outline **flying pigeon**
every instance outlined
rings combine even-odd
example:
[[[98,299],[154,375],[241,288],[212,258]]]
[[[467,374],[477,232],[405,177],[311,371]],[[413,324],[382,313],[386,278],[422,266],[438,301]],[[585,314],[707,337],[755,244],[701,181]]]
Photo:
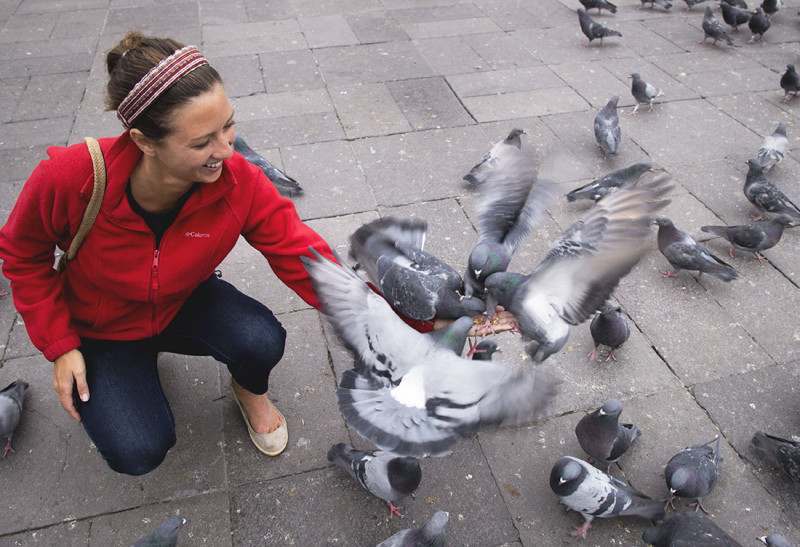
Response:
[[[787,122],[780,122],[775,130],[772,134],[765,137],[759,150],[756,157],[752,159],[762,168],[765,173],[770,171],[776,165],[782,161],[788,147],[788,139],[786,131]]]
[[[600,39],[600,45],[603,46],[603,40],[605,37],[616,36],[622,37],[621,33],[611,29],[591,19],[583,8],[578,8],[577,11],[582,32],[589,39],[588,43],[584,44],[584,47],[588,47],[594,39]]]
[[[704,37],[702,41],[698,41],[699,44],[705,44],[708,37],[713,39],[712,45],[716,45],[717,40],[721,40],[731,47],[733,44],[732,40],[727,35],[718,19],[714,15],[711,6],[707,6],[702,23],[702,28],[704,32]]]
[[[689,12],[693,6],[704,2],[708,0],[684,0],[685,4],[686,2],[687,8],[683,11],[685,12]]]
[[[495,273],[487,279],[486,285],[489,292],[488,309],[495,300],[517,318],[519,328],[525,338],[534,341],[527,349],[537,364],[564,347],[569,335],[569,326],[578,324],[590,318],[606,299],[622,277],[630,271],[644,252],[643,243],[650,222],[648,217],[670,202],[661,198],[672,187],[669,175],[660,175],[647,182],[640,180],[620,188],[599,201],[561,234],[545,258],[530,275],[501,272]]]
[[[800,443],[767,434],[760,431],[756,433],[751,441],[752,446],[766,455],[772,464],[777,466],[789,475],[793,482],[797,483],[800,482]]]
[[[138,541],[131,547],[173,547],[177,545],[178,535],[182,527],[186,524],[187,520],[173,515],[161,523],[154,531]]]
[[[598,353],[597,350],[600,345],[604,345],[610,348],[605,360],[616,359],[613,352],[618,349],[627,341],[630,336],[630,328],[624,310],[610,301],[606,301],[601,307],[598,314],[593,318],[590,324],[590,332],[595,346],[589,355],[590,359],[595,359]]]
[[[609,11],[613,14],[617,13],[617,6],[610,2],[606,0],[579,0],[586,10],[597,8],[599,14],[603,8]]]
[[[700,509],[707,513],[709,512],[700,504],[700,499],[710,493],[716,484],[723,459],[720,453],[721,436],[717,435],[714,439],[706,443],[686,448],[671,458],[665,468],[665,479],[670,492],[666,505],[674,509],[673,501],[676,496],[696,499],[695,511]],[[716,441],[716,448],[709,446]]]
[[[751,13],[730,4],[724,0],[719,3],[725,23],[732,27],[732,31],[738,32],[738,26],[746,24],[749,20],[751,16]]]
[[[768,260],[759,253],[774,246],[779,242],[785,228],[800,226],[800,221],[782,213],[777,217],[769,221],[753,223],[745,225],[727,226],[705,226],[701,227],[702,232],[712,233],[730,242],[732,246],[729,255],[734,256],[734,249],[746,252],[752,252],[759,261]]]
[[[568,508],[581,513],[585,520],[583,525],[575,528],[571,535],[585,538],[591,525],[592,520],[596,517],[607,518],[636,515],[650,520],[659,520],[664,518],[665,512],[661,503],[635,490],[619,480],[574,457],[564,456],[557,461],[551,471],[550,478],[550,486],[552,490]]]
[[[743,547],[720,528],[709,518],[699,513],[693,512],[685,512],[668,519],[656,526],[646,529],[642,536],[642,540],[647,544],[656,547]]]
[[[764,14],[760,6],[751,16],[748,22],[748,26],[752,34],[752,35],[748,43],[754,42],[757,35],[759,41],[763,41],[763,35],[771,27],[771,22]]]
[[[797,73],[793,64],[789,64],[785,73],[781,76],[780,83],[781,88],[784,90],[784,95],[783,104],[788,104],[788,97],[790,92],[795,98],[800,90],[800,75]]]
[[[464,316],[476,316],[485,310],[484,302],[476,298],[464,298],[462,293],[464,286],[460,275],[451,267],[440,259],[423,250],[427,229],[427,222],[415,219],[402,220],[387,216],[359,227],[350,237],[350,254],[366,273],[368,279],[381,293],[393,307],[406,317],[418,320],[431,320],[435,318],[454,319]]]
[[[775,533],[767,535],[758,538],[758,540],[768,546],[773,547],[792,547],[790,543],[782,535]]]
[[[632,80],[631,92],[636,102],[634,109],[628,114],[635,115],[641,103],[642,104],[648,104],[649,108],[648,111],[654,111],[653,102],[655,98],[665,95],[662,90],[644,81],[638,73],[634,72],[629,76]]]
[[[633,424],[625,423],[619,423],[619,417],[622,411],[622,405],[620,401],[612,398],[607,400],[601,407],[583,416],[576,425],[575,431],[579,444],[591,459],[606,466],[606,473],[610,472],[610,466],[617,461],[630,447],[634,440],[642,435],[638,428]]]
[[[568,202],[573,202],[579,199],[589,199],[597,201],[606,195],[614,189],[636,180],[644,173],[651,170],[652,166],[649,162],[642,162],[620,169],[614,171],[597,180],[569,192],[565,197]]]
[[[446,532],[445,528],[449,517],[449,513],[442,511],[438,511],[433,516],[423,527],[418,528],[401,530],[384,541],[377,545],[377,547],[445,547]]]
[[[621,95],[615,94],[609,101],[597,114],[594,120],[594,133],[598,145],[606,155],[617,155],[621,137],[621,133],[617,111],[617,104]]]
[[[490,171],[495,168],[498,163],[502,163],[501,156],[506,153],[510,146],[517,150],[521,150],[521,135],[526,133],[524,129],[518,128],[513,128],[506,138],[496,143],[480,162],[474,166],[467,174],[462,177],[464,181],[474,186],[482,183],[486,181]]]
[[[721,0],[722,3],[726,3],[735,7],[743,9],[743,10],[747,10],[748,8],[747,4],[746,4],[745,0]]]
[[[234,140],[233,149],[244,156],[247,161],[259,167],[278,190],[290,194],[303,194],[303,189],[295,180],[284,173],[264,157],[259,154],[249,147],[241,136],[236,135]]]
[[[394,506],[392,502],[397,501],[410,495],[417,489],[421,481],[422,475],[420,464],[418,459],[410,457],[404,457],[381,450],[358,450],[343,443],[332,445],[327,454],[328,461],[337,465],[345,470],[366,490],[387,503],[390,511],[390,516],[396,514],[402,518],[401,507]]]
[[[660,272],[666,277],[674,277],[682,270],[699,271],[698,279],[705,272],[727,282],[739,278],[738,272],[731,266],[723,261],[685,232],[676,228],[671,220],[665,216],[658,216],[652,222],[658,226],[657,240],[659,249],[673,267],[674,272],[666,271]]]
[[[782,0],[763,0],[760,6],[764,13],[766,17],[770,17],[777,13],[783,5]]]
[[[20,420],[25,393],[30,384],[21,380],[16,380],[4,388],[0,393],[0,438],[7,438],[7,444],[3,453],[3,458],[5,458],[8,452],[15,452],[11,446],[12,436]]]
[[[533,370],[513,370],[510,365],[494,361],[472,361],[458,357],[451,350],[443,348],[402,321],[385,300],[369,288],[352,269],[326,259],[312,248],[310,252],[317,258],[301,257],[326,316],[343,342],[356,358],[356,368],[342,372],[336,394],[340,410],[349,425],[380,448],[404,456],[420,457],[445,454],[456,441],[484,427],[529,421],[546,406],[555,393],[555,383]]]
[[[746,178],[743,191],[748,200],[760,211],[778,214],[787,214],[796,219],[800,219],[800,209],[792,202],[764,175],[763,170],[757,163],[752,160],[748,160],[749,169]],[[757,216],[752,220],[760,220],[762,216]]]
[[[659,4],[658,5],[666,10],[668,10],[672,7],[672,3],[667,0],[641,0],[641,4],[636,9],[643,9],[645,3],[650,3],[651,8],[652,10],[655,4]]]

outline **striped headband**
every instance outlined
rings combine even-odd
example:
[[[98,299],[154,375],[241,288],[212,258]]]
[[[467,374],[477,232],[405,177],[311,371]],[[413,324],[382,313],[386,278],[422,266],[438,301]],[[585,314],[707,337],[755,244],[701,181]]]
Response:
[[[146,74],[133,88],[117,108],[117,117],[126,129],[130,129],[133,123],[153,102],[182,77],[199,67],[208,64],[208,60],[202,55],[196,46],[191,45],[180,49],[161,61]]]

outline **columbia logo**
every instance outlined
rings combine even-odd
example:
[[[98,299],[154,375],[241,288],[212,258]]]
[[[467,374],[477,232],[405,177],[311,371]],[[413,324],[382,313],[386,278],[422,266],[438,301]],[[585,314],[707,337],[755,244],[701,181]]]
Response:
[[[186,237],[199,238],[209,238],[211,234],[207,233],[197,232],[191,231],[187,231],[185,234]]]

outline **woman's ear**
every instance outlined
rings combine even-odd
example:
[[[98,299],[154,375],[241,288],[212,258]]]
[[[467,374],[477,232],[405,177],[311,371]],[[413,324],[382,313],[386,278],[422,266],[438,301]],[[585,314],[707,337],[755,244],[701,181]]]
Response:
[[[155,144],[143,134],[140,130],[134,128],[129,131],[130,139],[139,147],[143,154],[151,156],[155,155]]]

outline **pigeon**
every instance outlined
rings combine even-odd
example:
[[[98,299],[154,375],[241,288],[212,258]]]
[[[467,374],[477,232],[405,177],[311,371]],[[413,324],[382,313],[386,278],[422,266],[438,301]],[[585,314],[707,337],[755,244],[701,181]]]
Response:
[[[574,457],[564,456],[556,462],[550,473],[550,486],[552,490],[568,508],[580,512],[585,520],[583,525],[576,528],[571,534],[585,539],[594,517],[607,518],[636,515],[650,520],[662,520],[665,514],[662,504],[633,489],[623,482]]]
[[[509,272],[497,272],[488,278],[486,284],[489,294],[487,309],[496,301],[517,318],[519,328],[524,338],[534,340],[527,348],[535,363],[541,362],[565,346],[569,334],[569,326],[579,324],[591,317],[607,298],[622,277],[632,269],[644,252],[643,242],[650,222],[648,216],[663,208],[670,201],[662,199],[672,186],[670,177],[664,174],[646,182],[639,180],[618,189],[599,201],[576,221],[564,230],[542,262],[528,275]]]
[[[789,475],[793,482],[797,483],[800,482],[800,443],[767,434],[760,431],[756,433],[751,441],[752,446],[766,455],[772,464],[776,465]]]
[[[627,341],[630,336],[630,328],[624,310],[610,301],[606,301],[601,307],[598,314],[593,318],[590,324],[590,332],[595,346],[589,355],[590,359],[595,359],[597,355],[597,349],[601,344],[610,348],[605,360],[607,361],[611,359],[617,361],[613,351],[618,349]]]
[[[752,35],[748,43],[754,42],[757,35],[759,41],[763,41],[763,36],[770,27],[772,22],[765,16],[761,8],[757,8],[754,14],[752,14],[748,22],[748,26],[752,34]]]
[[[475,321],[472,317],[464,316],[445,326],[426,333],[425,336],[432,340],[439,346],[450,350],[455,354],[460,356],[467,341],[469,330],[475,325]],[[476,351],[470,344],[470,352],[468,356]]]
[[[606,473],[610,472],[610,466],[617,461],[630,447],[634,440],[642,435],[638,428],[633,424],[618,422],[622,409],[621,401],[612,398],[605,401],[603,405],[594,411],[583,416],[575,427],[576,436],[580,445],[593,461],[606,465]]]
[[[579,0],[586,10],[597,8],[598,10],[598,15],[602,9],[606,9],[613,14],[617,13],[617,6],[610,2],[606,0]]]
[[[788,147],[788,139],[786,131],[787,122],[780,122],[775,130],[772,134],[765,137],[759,150],[756,157],[752,159],[762,168],[765,173],[770,171],[776,165],[782,161]]]
[[[402,220],[387,216],[359,227],[350,237],[350,253],[371,282],[394,308],[406,317],[418,320],[431,320],[435,318],[452,319],[481,314],[485,309],[484,301],[474,298],[464,298],[461,292],[464,288],[461,276],[445,262],[423,250],[427,231],[427,222],[416,219]]]
[[[571,191],[565,197],[568,202],[573,202],[579,199],[589,199],[597,201],[606,195],[614,189],[636,180],[644,173],[651,170],[652,166],[649,162],[641,162],[628,167],[616,170],[588,184]]]
[[[735,7],[743,9],[743,10],[747,10],[748,8],[747,4],[746,4],[745,0],[721,0],[722,3],[726,3]]]
[[[781,76],[780,83],[781,88],[784,90],[784,95],[783,104],[788,104],[788,97],[790,92],[795,98],[800,90],[800,75],[797,73],[793,64],[789,64],[785,73]]]
[[[779,241],[785,228],[800,226],[800,221],[785,214],[782,214],[770,221],[753,223],[745,225],[727,226],[704,226],[700,228],[703,232],[715,234],[731,243],[730,256],[734,256],[734,249],[746,252],[752,252],[758,261],[768,261],[759,253],[776,245]]]
[[[752,14],[731,4],[723,0],[720,3],[723,19],[725,23],[732,27],[732,31],[738,32],[738,26],[746,24],[749,20]]]
[[[182,527],[186,524],[187,520],[173,515],[164,521],[152,532],[135,543],[132,547],[173,547],[177,545],[178,535]]]
[[[506,138],[496,143],[480,162],[473,167],[462,179],[468,183],[474,186],[481,184],[487,180],[488,173],[495,168],[498,163],[501,163],[500,157],[511,147],[517,150],[521,150],[521,135],[526,133],[524,129],[518,128],[513,128]]]
[[[668,506],[674,508],[673,501],[676,496],[696,499],[695,511],[700,509],[707,513],[709,512],[700,504],[700,498],[709,494],[716,484],[723,459],[720,453],[721,436],[717,435],[714,439],[706,443],[686,448],[671,458],[665,468],[665,479],[670,492],[669,497],[666,501]],[[716,447],[712,450],[711,444],[716,440]]]
[[[683,11],[685,12],[689,12],[693,6],[704,2],[708,0],[684,0],[685,4],[686,2],[687,8]]]
[[[702,28],[704,32],[704,37],[702,41],[698,41],[699,44],[705,44],[708,37],[713,39],[712,45],[716,45],[717,40],[721,40],[731,47],[733,44],[732,40],[727,35],[718,19],[713,14],[712,7],[707,5],[702,23]]]
[[[791,545],[782,535],[775,533],[767,535],[758,538],[758,540],[768,546],[773,547],[791,547]]]
[[[381,450],[358,450],[343,443],[332,445],[327,454],[328,461],[337,465],[345,470],[366,490],[387,503],[390,511],[390,516],[395,514],[402,517],[401,511],[402,507],[395,506],[392,502],[409,496],[417,489],[421,481],[422,475],[420,464],[417,458],[400,456]]]
[[[699,271],[698,279],[705,272],[727,282],[738,278],[739,274],[733,267],[723,261],[685,232],[676,228],[671,220],[665,216],[658,216],[652,222],[658,226],[657,240],[659,249],[673,267],[674,272],[666,271],[660,272],[666,277],[674,277],[682,270]]]
[[[594,120],[594,133],[598,145],[606,155],[617,155],[621,137],[621,133],[617,111],[617,104],[620,98],[620,94],[615,94],[609,101],[597,114]]]
[[[348,424],[379,448],[403,456],[421,457],[446,454],[455,442],[481,428],[531,421],[555,395],[556,383],[540,372],[532,370],[514,370],[510,365],[494,361],[472,361],[461,358],[410,327],[397,316],[386,301],[368,287],[352,269],[327,259],[311,247],[310,253],[317,258],[301,257],[320,302],[322,310],[345,345],[356,357],[355,368],[342,372],[336,394],[340,410]]]
[[[584,44],[584,47],[588,47],[594,39],[600,39],[600,45],[602,46],[605,37],[616,36],[622,37],[621,33],[611,29],[591,19],[583,8],[578,8],[577,11],[582,32],[589,40],[588,44]]]
[[[648,104],[649,108],[648,111],[654,111],[653,102],[655,98],[665,95],[662,90],[644,81],[638,73],[634,72],[629,76],[632,80],[631,92],[636,102],[634,109],[628,114],[635,115],[641,103],[642,104]]]
[[[24,396],[30,384],[21,380],[16,380],[4,388],[0,393],[0,438],[7,438],[7,444],[3,453],[3,459],[10,452],[15,452],[11,445],[12,437],[14,432],[18,425],[22,413]]]
[[[497,343],[492,340],[483,340],[478,343],[472,351],[472,360],[476,360],[491,361],[494,354],[500,351]]]
[[[763,0],[760,6],[764,13],[766,17],[770,17],[777,13],[783,5],[781,0]]]
[[[659,547],[743,547],[720,528],[709,518],[699,513],[693,512],[686,512],[669,518],[657,526],[646,529],[641,538],[646,544]]]
[[[401,530],[376,546],[378,547],[445,547],[446,527],[450,513],[443,511],[438,511],[433,516],[423,527],[418,528]]]
[[[764,175],[763,170],[757,163],[752,160],[748,160],[749,169],[746,178],[743,191],[748,200],[760,211],[778,214],[786,214],[796,219],[800,219],[800,209],[791,201]],[[759,216],[753,217],[753,220],[759,220],[763,217]]]
[[[303,194],[303,189],[295,180],[284,173],[264,157],[260,155],[247,145],[242,136],[236,135],[233,144],[233,149],[244,156],[247,161],[259,167],[279,191],[289,194]]]
[[[650,3],[651,8],[652,10],[655,4],[659,4],[658,5],[666,10],[668,10],[672,7],[672,3],[667,0],[641,0],[641,5],[636,9],[643,9],[645,3]]]

